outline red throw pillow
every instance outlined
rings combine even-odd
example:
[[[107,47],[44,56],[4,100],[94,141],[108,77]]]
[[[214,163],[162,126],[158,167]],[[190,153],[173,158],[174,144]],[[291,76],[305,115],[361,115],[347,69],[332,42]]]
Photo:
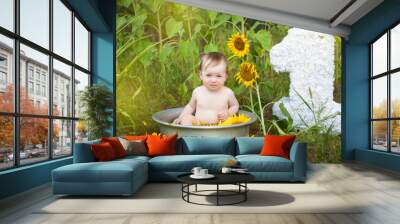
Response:
[[[103,137],[101,140],[101,142],[106,142],[110,143],[110,144],[114,150],[117,157],[118,158],[125,157],[126,155],[126,150],[125,150],[117,137]]]
[[[166,135],[158,136],[160,135],[148,135],[147,138],[146,142],[148,147],[148,156],[155,157],[153,156],[170,155],[175,155],[176,153],[175,142],[176,144],[177,135],[168,136]]]
[[[136,140],[146,141],[147,137],[147,135],[136,136],[130,135],[126,135],[125,134],[124,139],[131,141],[138,141]]]
[[[117,157],[113,148],[111,144],[107,142],[103,142],[98,144],[93,144],[91,145],[91,149],[97,161],[107,161],[112,160],[117,158]]]
[[[296,137],[297,136],[291,135],[280,136],[272,135],[266,135],[264,138],[264,144],[262,149],[260,153],[260,155],[265,156],[280,156],[289,159],[290,157],[290,149]]]

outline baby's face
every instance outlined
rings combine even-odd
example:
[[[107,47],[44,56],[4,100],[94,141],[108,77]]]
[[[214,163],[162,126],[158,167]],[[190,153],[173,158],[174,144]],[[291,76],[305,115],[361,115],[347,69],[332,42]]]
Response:
[[[209,66],[201,71],[200,79],[202,80],[204,86],[208,89],[212,91],[214,91],[218,90],[222,87],[223,87],[225,82],[227,78],[227,75],[225,71],[226,67],[225,63],[220,63],[218,64],[213,66]]]

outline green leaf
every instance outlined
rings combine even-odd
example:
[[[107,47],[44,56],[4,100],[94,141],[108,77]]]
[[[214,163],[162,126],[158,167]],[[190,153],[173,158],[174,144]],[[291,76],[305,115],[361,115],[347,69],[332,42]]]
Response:
[[[229,15],[224,14],[220,14],[220,16],[219,14],[216,20],[216,23],[210,28],[213,29],[217,28],[225,23],[230,20],[231,16]]]
[[[217,52],[218,50],[218,46],[213,43],[211,43],[207,44],[204,48],[204,53],[213,52]]]
[[[164,0],[147,0],[143,1],[140,2],[142,2],[149,8],[152,13],[156,13],[161,7],[163,3],[164,5]]]
[[[281,104],[280,102],[279,107],[279,108],[283,115],[287,118],[289,124],[290,126],[293,122],[292,116],[290,114],[282,102]]]
[[[240,21],[244,18],[240,16],[233,15],[232,18],[232,23],[236,25],[237,23],[242,22]]]
[[[183,97],[184,96],[185,96],[188,91],[188,89],[184,83],[181,83],[178,88],[178,92],[179,96]]]
[[[217,12],[212,11],[208,11],[208,16],[212,24],[214,23],[214,21],[216,18],[218,14]]]
[[[133,0],[120,0],[116,2],[118,3],[117,4],[127,8],[128,7],[132,4]]]
[[[270,50],[272,46],[271,39],[271,35],[268,31],[264,30],[259,30],[261,31],[257,32],[255,36],[257,40],[258,40],[263,48],[263,49],[268,51]]]
[[[165,45],[164,45],[161,50],[160,49],[159,56],[160,62],[165,62],[169,57],[173,51],[173,47],[169,44]]]
[[[195,42],[186,40],[179,42],[180,57],[187,59],[192,57],[197,58],[199,54],[198,48]]]
[[[166,30],[168,38],[173,36],[180,31],[183,27],[183,24],[180,20],[179,22],[174,19],[175,18],[172,18],[168,19],[165,25]]]

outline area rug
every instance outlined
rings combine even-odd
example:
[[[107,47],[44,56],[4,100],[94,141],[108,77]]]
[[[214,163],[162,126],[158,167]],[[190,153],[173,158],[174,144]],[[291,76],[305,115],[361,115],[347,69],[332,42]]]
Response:
[[[129,197],[77,197],[68,196],[56,197],[55,200],[41,207],[36,213],[54,213],[91,214],[104,213],[111,214],[140,213],[360,213],[360,208],[356,205],[345,201],[333,193],[316,184],[287,184],[277,183],[267,184],[263,183],[257,184],[248,184],[249,189],[247,201],[236,205],[216,206],[208,206],[192,204],[183,201],[181,197],[181,185],[176,183],[152,183],[144,185],[135,195]],[[201,196],[191,196],[191,200],[198,203],[203,203],[212,204],[216,202],[215,196],[199,197]],[[197,190],[208,190],[215,189],[214,185],[201,185]],[[233,197],[224,197],[222,203],[228,203],[240,199]],[[232,187],[226,187],[223,189],[229,189]]]

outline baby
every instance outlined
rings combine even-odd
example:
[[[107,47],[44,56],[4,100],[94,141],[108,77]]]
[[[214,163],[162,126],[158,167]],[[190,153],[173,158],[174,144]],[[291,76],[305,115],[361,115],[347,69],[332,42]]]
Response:
[[[202,54],[200,60],[200,78],[202,81],[203,85],[198,87],[193,90],[192,97],[190,101],[185,107],[179,117],[172,122],[176,124],[187,125],[214,124],[226,120],[228,117],[236,114],[239,108],[239,104],[232,90],[224,85],[228,75],[227,72],[227,60],[223,54],[218,52],[211,52],[206,54]]]

